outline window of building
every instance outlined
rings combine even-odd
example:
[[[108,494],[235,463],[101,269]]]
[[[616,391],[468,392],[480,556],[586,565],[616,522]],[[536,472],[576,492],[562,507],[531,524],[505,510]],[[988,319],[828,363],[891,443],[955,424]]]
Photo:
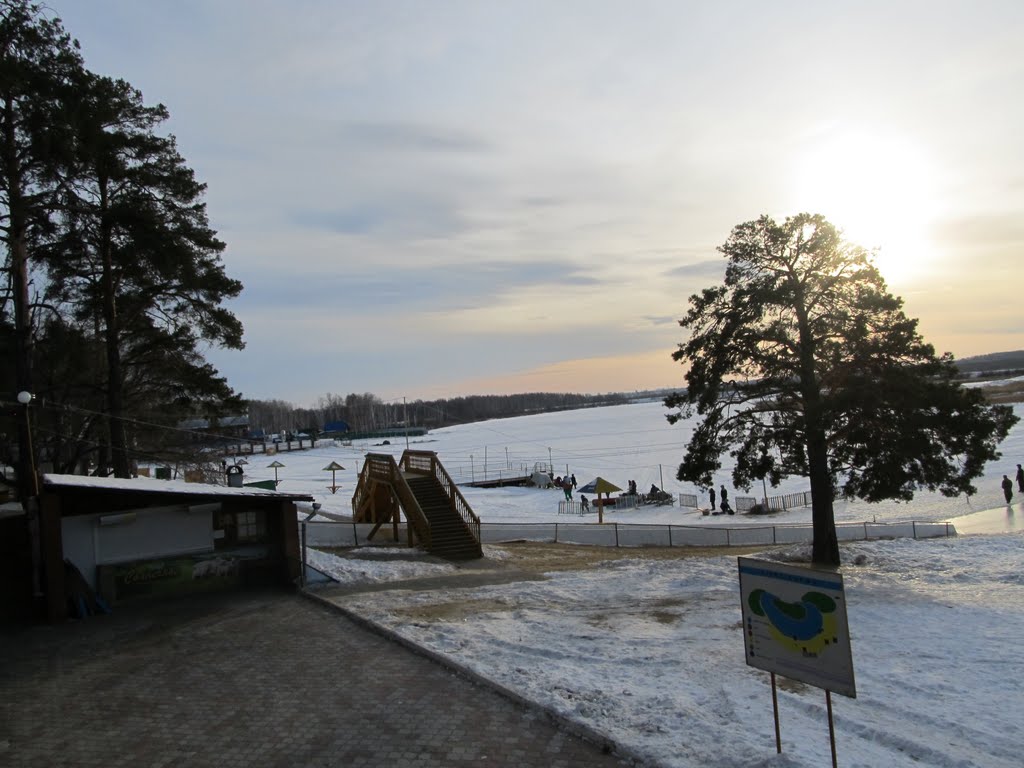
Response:
[[[265,526],[263,520],[263,515],[256,510],[236,513],[236,532],[237,540],[241,542],[247,542],[256,541],[262,539],[265,533]]]

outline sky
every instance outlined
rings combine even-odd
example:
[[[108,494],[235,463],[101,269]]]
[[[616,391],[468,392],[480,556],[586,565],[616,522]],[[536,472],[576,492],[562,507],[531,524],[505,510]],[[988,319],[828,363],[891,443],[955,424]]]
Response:
[[[209,350],[208,358],[243,396],[310,406],[326,393],[371,392],[387,400],[533,391],[608,392],[679,386],[684,370],[671,360],[690,295],[722,280],[725,259],[715,251],[735,225],[767,214],[780,219],[804,211],[824,213],[854,242],[879,249],[879,266],[928,342],[959,357],[1024,348],[1024,315],[1019,308],[1019,262],[1024,242],[1024,56],[1024,6],[1017,2],[705,3],[674,1],[459,2],[187,0],[170,4],[132,0],[52,0],[50,6],[81,45],[88,68],[125,79],[171,112],[167,127],[207,192],[209,222],[227,244],[224,267],[245,289],[229,307],[245,325],[245,351]]]

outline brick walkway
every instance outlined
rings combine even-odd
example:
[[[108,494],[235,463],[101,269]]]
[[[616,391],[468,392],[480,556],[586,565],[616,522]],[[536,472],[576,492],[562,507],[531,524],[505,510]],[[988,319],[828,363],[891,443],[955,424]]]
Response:
[[[507,700],[299,595],[273,592],[203,596],[117,610],[116,614],[53,627],[37,627],[0,634],[0,766],[132,767],[367,766],[506,766],[574,768],[627,765],[598,746],[559,729],[543,715]]]

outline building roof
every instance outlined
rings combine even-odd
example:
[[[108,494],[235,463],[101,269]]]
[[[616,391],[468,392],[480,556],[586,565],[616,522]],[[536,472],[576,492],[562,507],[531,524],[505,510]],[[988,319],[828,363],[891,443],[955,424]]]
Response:
[[[213,422],[216,428],[248,427],[249,423],[249,415],[241,415],[239,416],[228,416],[217,419]],[[211,420],[207,419],[199,418],[182,421],[178,424],[178,428],[195,430],[211,428]]]
[[[216,499],[245,497],[284,501],[313,501],[311,494],[266,489],[255,487],[231,487],[201,483],[191,483],[180,480],[163,480],[141,477],[126,479],[121,478],[58,474],[43,474],[42,479],[44,490],[59,491],[105,492],[115,494],[140,494],[177,497]]]

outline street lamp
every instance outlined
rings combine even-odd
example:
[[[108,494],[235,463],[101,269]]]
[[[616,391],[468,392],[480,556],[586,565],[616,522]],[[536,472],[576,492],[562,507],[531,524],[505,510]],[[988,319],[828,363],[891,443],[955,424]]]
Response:
[[[29,407],[34,398],[33,393],[26,391],[19,391],[16,396],[19,403],[24,406],[25,427],[27,456],[27,462],[23,456],[21,462],[23,472],[26,468],[32,479],[31,487],[33,490],[33,495],[38,496],[39,492],[38,483],[38,478],[36,473],[34,452],[32,441]]]

